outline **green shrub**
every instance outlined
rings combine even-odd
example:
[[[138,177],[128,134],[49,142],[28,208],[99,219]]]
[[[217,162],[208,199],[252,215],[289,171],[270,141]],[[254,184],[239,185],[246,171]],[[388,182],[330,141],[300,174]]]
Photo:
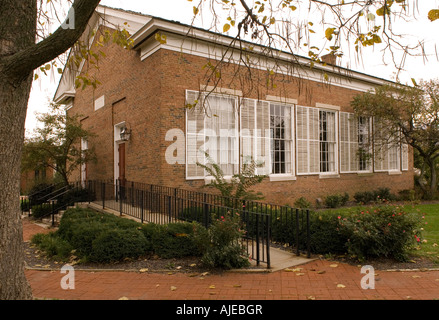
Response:
[[[48,197],[47,196],[57,189],[56,188],[60,187],[60,185],[55,185],[44,182],[40,183],[38,183],[33,186],[28,192],[30,201],[32,206],[41,204],[45,202]]]
[[[339,231],[339,220],[338,218],[339,214],[335,211],[324,211],[322,212],[314,212],[310,213],[310,249],[313,253],[324,254],[340,254],[345,252],[345,247],[346,239]],[[303,233],[301,243],[305,243],[305,233]]]
[[[101,232],[92,242],[92,248],[89,257],[90,261],[101,262],[114,262],[119,261],[125,258],[137,258],[145,253],[148,246],[147,241],[143,233],[136,229],[132,230],[126,229],[113,229]]]
[[[379,189],[372,191],[368,191],[358,192],[354,194],[354,198],[356,202],[362,204],[366,204],[380,202],[380,203],[390,201],[396,200],[397,197],[390,192],[390,189],[386,188],[379,188]]]
[[[32,206],[32,217],[36,219],[40,219],[49,215],[52,213],[53,208],[51,204],[38,204],[40,205]]]
[[[105,213],[100,213],[89,209],[79,208],[75,208],[73,209],[68,209],[61,219],[57,234],[63,239],[69,242],[73,247],[77,249],[77,253],[83,257],[87,257],[91,255],[93,251],[93,242],[103,234],[112,230],[119,231],[132,230],[136,230],[141,227],[141,224],[135,221],[128,219],[123,219],[114,215]]]
[[[407,257],[407,251],[416,241],[420,239],[420,230],[421,220],[419,214],[406,212],[402,206],[394,206],[389,205],[372,208],[367,210],[357,210],[343,217],[339,216],[339,229],[341,234],[345,237],[347,252],[360,260],[364,260],[371,257],[389,257],[404,261]]]
[[[211,221],[211,217],[210,214],[205,214],[204,212],[204,208],[202,207],[197,206],[195,207],[190,207],[186,208],[181,211],[180,211],[178,215],[179,219],[190,222],[198,222],[204,225],[209,225]]]
[[[399,196],[399,199],[405,201],[415,201],[416,199],[416,191],[412,189],[405,189],[407,190],[402,190],[398,192]]]
[[[303,197],[301,197],[294,202],[294,206],[297,208],[310,208],[311,206],[311,202],[310,202]]]
[[[201,253],[193,238],[194,224],[190,223],[171,223],[166,225],[155,225],[155,227],[150,229],[146,228],[147,237],[151,237],[152,249],[157,255],[163,258],[172,258],[190,256],[199,256]]]
[[[376,200],[375,196],[374,198],[374,193],[371,191],[364,191],[362,192],[358,192],[354,194],[354,198],[357,203],[363,204],[367,204],[371,202]]]
[[[94,196],[92,192],[87,189],[83,188],[74,188],[65,193],[61,195],[57,198],[58,206],[59,206],[63,209],[67,208],[67,206],[70,206],[75,204],[73,203],[82,202],[86,202],[94,198]]]
[[[227,269],[238,268],[242,268],[250,265],[249,260],[246,256],[246,249],[241,245],[240,241],[244,233],[241,223],[241,219],[239,214],[234,214],[226,213],[226,214],[213,221],[207,232],[207,234],[202,232],[196,235],[198,238],[197,244],[204,243],[203,254],[201,259],[202,263],[209,267]],[[198,239],[202,237],[201,241]]]
[[[41,250],[45,252],[48,256],[56,260],[61,261],[68,261],[69,258],[73,249],[70,243],[60,238],[53,232],[46,234],[37,234],[32,237],[31,243],[37,246]]]
[[[73,231],[72,229],[71,237],[67,239],[72,246],[77,249],[78,253],[82,256],[89,256],[92,252],[92,247],[93,241],[99,237],[101,233],[111,230],[109,226],[102,223],[98,221],[92,221],[84,223],[75,223]]]
[[[24,199],[20,201],[20,206],[21,210],[25,212],[29,211],[30,207],[30,201],[28,199]]]
[[[332,195],[330,195],[325,198],[324,201],[325,206],[329,207],[330,208],[337,208],[345,205],[349,199],[349,195],[346,193],[343,195],[338,194]]]
[[[276,210],[271,212],[271,235],[273,241],[285,244],[291,244],[295,243],[296,239],[296,218],[295,211],[292,209],[280,212]],[[299,211],[301,212],[301,217],[303,217],[303,211]]]

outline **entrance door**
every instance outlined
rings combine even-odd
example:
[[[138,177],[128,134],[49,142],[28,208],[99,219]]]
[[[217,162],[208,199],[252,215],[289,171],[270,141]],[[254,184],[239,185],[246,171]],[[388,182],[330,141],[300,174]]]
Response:
[[[125,185],[126,178],[125,173],[125,143],[123,143],[118,145],[119,161],[118,166],[119,172],[119,176],[118,178],[121,184],[124,185]]]
[[[119,158],[118,167],[119,175],[118,180],[119,180],[118,184],[119,186],[118,188],[119,198],[121,201],[126,198],[125,197],[125,187],[126,183],[125,170],[125,159],[126,161],[125,154],[125,143],[123,143],[118,145],[118,160]]]

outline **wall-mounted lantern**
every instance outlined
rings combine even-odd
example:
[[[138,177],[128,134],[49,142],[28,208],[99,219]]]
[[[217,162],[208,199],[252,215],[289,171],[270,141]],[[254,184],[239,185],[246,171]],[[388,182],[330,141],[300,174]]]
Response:
[[[125,126],[120,129],[120,140],[123,141],[129,141],[131,134],[131,130],[129,129]]]

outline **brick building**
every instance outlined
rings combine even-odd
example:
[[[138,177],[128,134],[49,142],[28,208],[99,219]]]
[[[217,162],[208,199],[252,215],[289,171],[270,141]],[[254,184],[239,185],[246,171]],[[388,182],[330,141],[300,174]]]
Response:
[[[98,31],[115,25],[126,26],[135,44],[130,51],[113,44],[100,48],[106,55],[99,63],[99,70],[84,63],[79,71],[96,77],[102,84],[95,88],[75,89],[73,71],[66,69],[55,96],[55,102],[65,104],[67,112],[81,114],[83,126],[97,134],[89,141],[83,141],[83,148],[94,146],[98,162],[89,164],[77,173],[77,179],[117,179],[184,188],[198,188],[209,182],[209,177],[196,163],[205,161],[203,149],[218,163],[227,175],[237,174],[241,165],[251,158],[261,164],[257,172],[268,176],[256,189],[262,191],[267,201],[292,205],[295,199],[304,197],[313,202],[318,197],[347,192],[352,196],[355,192],[387,187],[393,192],[413,188],[414,180],[412,150],[405,145],[391,145],[387,148],[376,148],[379,142],[369,143],[379,126],[373,119],[355,118],[350,103],[353,97],[374,87],[389,83],[385,80],[332,65],[317,65],[312,69],[305,67],[311,63],[309,59],[278,52],[269,57],[263,53],[267,48],[242,42],[243,50],[238,50],[229,37],[146,15],[100,6],[91,23]],[[365,148],[373,157],[362,156],[359,151]],[[221,69],[215,67],[222,56],[224,62]],[[98,17],[105,14],[105,22]]]

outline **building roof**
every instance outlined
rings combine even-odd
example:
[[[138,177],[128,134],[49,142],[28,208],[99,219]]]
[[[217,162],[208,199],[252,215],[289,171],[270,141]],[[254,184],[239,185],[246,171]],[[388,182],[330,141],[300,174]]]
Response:
[[[132,36],[134,43],[134,50],[139,50],[142,60],[161,48],[181,51],[202,56],[207,53],[200,48],[204,46],[196,46],[200,50],[194,50],[194,42],[205,46],[214,45],[218,51],[221,47],[230,49],[233,37],[178,22],[157,17],[133,11],[99,5],[90,24],[94,29],[100,25],[113,26],[125,26]],[[306,72],[302,67],[301,71],[310,73],[304,78],[322,82],[322,73],[327,73],[339,79],[329,84],[345,86],[351,82],[350,88],[361,91],[367,91],[372,87],[387,84],[394,84],[394,82],[385,79],[339,66],[316,63],[312,69],[308,67],[312,61],[310,58],[274,49],[247,41],[242,41],[231,46],[234,51],[239,51],[242,46],[252,47],[252,55],[261,57],[269,49],[273,54],[269,59],[280,61],[287,65],[294,64],[307,67]],[[75,95],[74,77],[66,67],[54,97],[54,102],[67,104]],[[166,43],[159,43],[154,36],[158,31],[168,37]],[[181,45],[183,39],[187,46]],[[84,34],[90,32],[90,27]]]

